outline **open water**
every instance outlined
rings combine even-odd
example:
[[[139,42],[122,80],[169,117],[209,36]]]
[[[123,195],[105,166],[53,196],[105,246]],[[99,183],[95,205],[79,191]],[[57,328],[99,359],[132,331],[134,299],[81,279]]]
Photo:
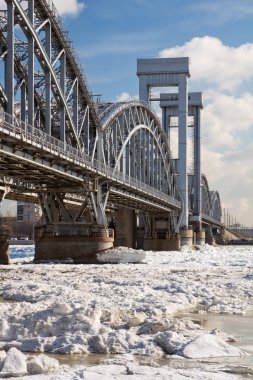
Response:
[[[35,248],[34,244],[32,245],[10,245],[10,255],[11,259],[29,258],[33,259],[35,250]]]

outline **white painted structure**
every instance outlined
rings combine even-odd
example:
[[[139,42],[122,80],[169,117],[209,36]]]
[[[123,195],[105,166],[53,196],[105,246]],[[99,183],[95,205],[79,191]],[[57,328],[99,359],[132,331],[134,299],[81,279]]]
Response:
[[[194,214],[190,217],[190,221],[198,224],[197,228],[201,230],[201,213],[202,209],[201,190],[201,147],[200,140],[201,142],[200,128],[201,110],[203,107],[202,96],[201,92],[188,93],[188,116],[193,118],[193,126],[194,130],[193,137],[193,173],[188,173],[188,184],[193,190],[188,192],[193,194],[193,200],[189,207]],[[162,109],[162,118],[163,116],[162,124],[168,136],[168,140],[171,133],[171,129],[176,127],[172,124],[173,117],[179,117],[179,100],[178,93],[166,93],[164,94],[160,94],[160,106]]]
[[[178,107],[179,129],[179,149],[178,172],[178,184],[180,193],[182,198],[183,206],[181,217],[180,226],[182,228],[188,228],[188,187],[187,164],[187,127],[188,105],[188,77],[190,76],[189,67],[189,57],[185,57],[181,58],[166,58],[144,59],[137,59],[137,74],[139,78],[139,95],[140,99],[149,103],[150,97],[150,90],[154,87],[178,87]]]

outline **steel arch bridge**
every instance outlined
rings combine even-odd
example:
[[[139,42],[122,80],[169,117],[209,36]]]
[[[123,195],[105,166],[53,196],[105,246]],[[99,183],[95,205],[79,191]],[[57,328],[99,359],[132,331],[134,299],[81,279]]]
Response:
[[[210,191],[208,181],[205,175],[203,174],[202,173],[201,180],[201,189],[202,205],[202,209],[203,221],[209,223],[212,221],[212,224],[215,226],[221,227],[222,225],[221,221],[222,211],[219,193],[216,191]]]
[[[5,0],[6,8],[0,11],[0,68],[4,73],[4,83],[0,84],[0,159],[1,163],[0,178],[0,192],[5,198],[40,202],[47,225],[53,225],[66,222],[72,225],[83,222],[89,214],[89,222],[94,225],[107,226],[107,212],[115,206],[125,206],[163,217],[173,218],[172,227],[175,233],[179,231],[180,214],[183,207],[177,185],[177,176],[166,136],[157,116],[145,102],[139,101],[108,103],[95,102],[76,54],[54,6],[52,0]],[[203,212],[212,219],[219,216],[219,196],[211,195],[207,185],[204,196]],[[75,206],[75,213],[71,209],[70,205]]]

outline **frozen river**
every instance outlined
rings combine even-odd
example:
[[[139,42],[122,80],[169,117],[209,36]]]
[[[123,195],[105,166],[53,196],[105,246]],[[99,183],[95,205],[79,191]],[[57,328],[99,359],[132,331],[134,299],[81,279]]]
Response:
[[[238,379],[253,378],[253,335],[252,331],[253,299],[253,246],[241,246],[211,247],[206,245],[197,250],[185,249],[180,252],[147,252],[145,263],[139,264],[74,265],[70,264],[32,264],[33,246],[11,247],[12,265],[0,267],[1,298],[0,319],[0,377],[11,371],[7,364],[18,358],[23,367],[19,374],[24,379],[65,379],[174,379]]]

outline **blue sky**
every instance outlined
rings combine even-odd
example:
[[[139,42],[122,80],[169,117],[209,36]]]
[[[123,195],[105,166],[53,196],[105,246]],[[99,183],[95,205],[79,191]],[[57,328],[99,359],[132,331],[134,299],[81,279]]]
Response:
[[[206,173],[209,180],[210,188],[220,192],[222,203],[242,224],[253,225],[252,213],[253,203],[251,195],[253,170],[253,166],[251,161],[253,144],[253,98],[252,94],[253,64],[253,0],[179,0],[175,1],[165,0],[130,0],[123,2],[116,0],[86,1],[82,11],[76,16],[64,16],[65,24],[70,33],[84,67],[91,88],[94,94],[102,94],[104,100],[126,99],[138,95],[138,79],[136,75],[136,58],[167,56],[190,56],[192,64],[191,71],[192,75],[189,84],[189,91],[203,91],[205,107],[202,114],[202,171]]]
[[[94,93],[102,93],[104,99],[114,100],[122,91],[137,95],[138,85],[136,74],[136,58],[157,57],[160,51],[169,47],[181,46],[195,37],[212,36],[221,39],[223,44],[236,47],[250,41],[252,28],[253,6],[253,1],[239,0],[235,1],[227,0],[179,0],[175,1],[167,0],[129,0],[125,2],[117,0],[87,0],[82,10],[78,12],[77,16],[64,17],[64,21],[87,73],[88,81]]]
[[[253,0],[130,0],[126,1],[112,0],[54,0],[78,55],[84,67],[87,79],[93,94],[101,94],[104,100],[130,99],[138,95],[138,79],[136,75],[136,58],[189,56],[191,60],[189,91],[203,91],[204,109],[202,113],[202,170],[208,177],[210,189],[219,191],[223,206],[231,212],[242,223],[253,227],[253,201],[252,197],[253,177],[252,151],[253,147]]]

